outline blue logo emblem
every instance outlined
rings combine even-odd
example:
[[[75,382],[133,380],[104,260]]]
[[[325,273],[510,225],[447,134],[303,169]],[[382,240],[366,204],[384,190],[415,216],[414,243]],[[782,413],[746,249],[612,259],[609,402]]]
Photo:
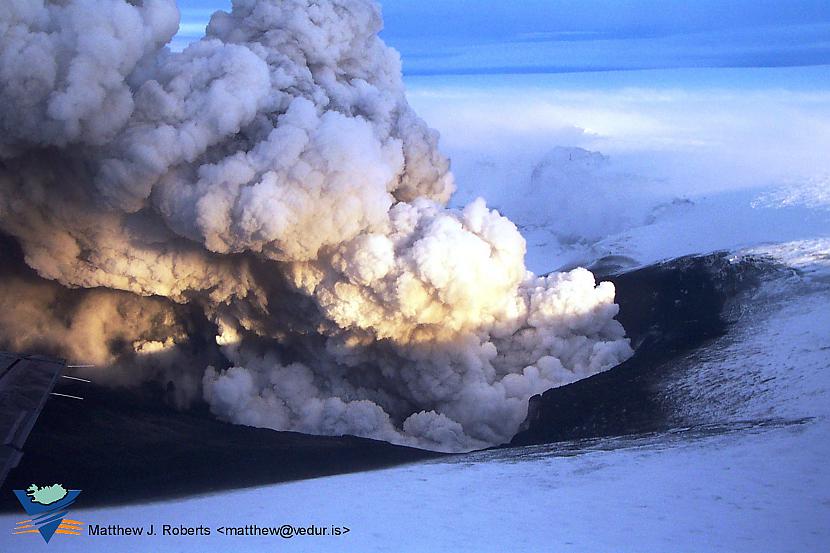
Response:
[[[65,518],[68,514],[68,509],[75,501],[80,494],[82,490],[67,490],[60,484],[41,487],[33,484],[26,490],[14,490],[16,497],[27,514],[30,518],[18,522],[12,534],[26,534],[39,533],[47,543],[55,534],[74,535],[81,535],[82,522]]]

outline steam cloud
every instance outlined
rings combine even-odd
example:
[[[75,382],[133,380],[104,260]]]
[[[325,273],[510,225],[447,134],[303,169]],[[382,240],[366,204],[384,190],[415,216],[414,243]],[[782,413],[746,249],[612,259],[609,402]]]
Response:
[[[182,396],[201,394],[218,416],[236,423],[322,434],[353,434],[440,450],[463,450],[508,441],[524,418],[529,396],[610,368],[630,355],[610,282],[597,285],[586,269],[536,278],[524,268],[525,242],[513,224],[478,200],[459,211],[445,207],[454,187],[448,161],[437,150],[438,137],[406,104],[399,59],[377,36],[382,24],[378,7],[366,0],[234,0],[231,13],[214,13],[204,38],[176,54],[165,47],[178,29],[178,12],[173,0],[8,0],[0,6],[0,227],[17,243],[40,280],[25,272],[1,279],[4,297],[17,299],[0,314],[3,343],[18,348],[44,344],[69,356],[176,381]],[[196,338],[207,327],[193,322],[201,316],[225,359],[213,360]]]

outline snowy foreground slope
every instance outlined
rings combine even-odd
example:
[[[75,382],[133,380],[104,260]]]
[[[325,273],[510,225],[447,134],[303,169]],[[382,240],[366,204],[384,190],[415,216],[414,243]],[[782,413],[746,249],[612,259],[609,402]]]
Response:
[[[70,551],[523,551],[747,551],[823,551],[829,541],[830,490],[826,460],[830,451],[828,426],[825,421],[798,425],[751,429],[712,436],[679,435],[588,444],[561,457],[554,447],[537,446],[509,453],[479,454],[471,458],[306,481],[169,503],[128,508],[73,512],[74,517],[87,523],[132,525],[169,524],[228,526],[347,525],[352,531],[341,537],[232,537],[219,535],[188,537],[89,537],[55,540],[47,550]],[[45,544],[3,535],[3,551],[47,551]],[[4,516],[2,522],[7,528],[14,517]]]
[[[830,400],[830,272],[825,241],[815,240],[744,252],[798,268],[778,271],[735,308],[730,332],[694,354],[698,362],[671,386],[682,423],[669,432],[494,450],[372,472],[335,476],[175,501],[120,508],[73,511],[73,517],[87,524],[157,527],[163,524],[212,527],[211,536],[87,536],[53,541],[48,550],[69,551],[425,551],[696,551],[796,552],[825,550],[830,542]],[[349,533],[339,536],[228,536],[217,533],[217,528],[250,526],[349,527]],[[45,543],[3,534],[0,551],[46,551]],[[3,515],[0,524],[10,528],[16,516]]]

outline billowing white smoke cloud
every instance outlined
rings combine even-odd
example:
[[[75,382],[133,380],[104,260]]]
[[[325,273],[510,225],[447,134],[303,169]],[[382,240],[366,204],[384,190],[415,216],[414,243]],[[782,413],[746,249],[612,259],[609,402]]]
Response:
[[[239,423],[315,433],[354,434],[443,450],[461,450],[508,441],[524,417],[529,396],[615,366],[632,352],[615,317],[614,288],[583,270],[537,278],[524,269],[525,242],[513,224],[478,200],[460,211],[444,208],[454,188],[448,162],[437,150],[437,135],[415,115],[405,100],[398,56],[376,36],[382,24],[377,6],[366,0],[235,0],[232,12],[214,14],[204,39],[175,54],[164,46],[176,31],[179,15],[172,0],[12,0],[0,6],[0,228],[21,243],[28,266],[67,287],[103,287],[198,306],[216,326],[229,369],[208,368],[203,377],[204,397],[218,416]],[[134,347],[138,353],[185,339],[172,326],[170,336]]]

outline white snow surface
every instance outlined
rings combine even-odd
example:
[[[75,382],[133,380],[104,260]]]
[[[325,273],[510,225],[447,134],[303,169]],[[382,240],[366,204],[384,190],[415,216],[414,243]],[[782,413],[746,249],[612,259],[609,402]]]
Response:
[[[57,537],[48,547],[50,551],[350,551],[361,552],[512,551],[749,552],[822,551],[830,539],[830,482],[826,460],[830,450],[830,434],[826,421],[769,429],[758,429],[695,439],[679,436],[674,442],[642,440],[623,443],[609,451],[588,447],[572,456],[557,456],[555,447],[533,447],[507,453],[482,454],[470,458],[318,479],[138,507],[73,511],[71,516],[88,524],[221,526],[346,525],[352,530],[342,537],[231,537],[215,534],[202,537]],[[47,551],[47,546],[36,537],[25,541],[5,534],[0,539],[4,551]],[[4,527],[11,527],[16,517],[8,514],[0,519]]]

